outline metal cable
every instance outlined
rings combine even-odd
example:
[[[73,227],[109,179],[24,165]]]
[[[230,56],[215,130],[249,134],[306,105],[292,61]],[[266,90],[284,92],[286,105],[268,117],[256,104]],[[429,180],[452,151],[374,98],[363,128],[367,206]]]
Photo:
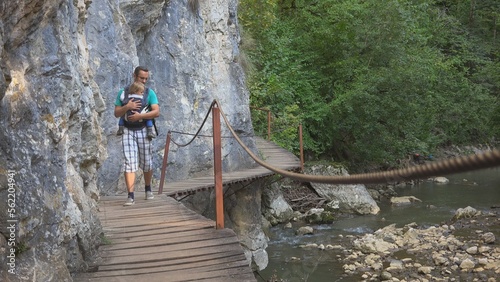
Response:
[[[213,135],[195,134],[186,132],[174,131],[169,131],[172,133],[176,133],[182,135],[187,135],[200,137],[213,138]],[[240,136],[240,138],[251,138],[257,136],[253,134],[250,134],[246,135]],[[233,139],[235,138],[231,135],[232,136],[221,136],[221,138],[228,139],[230,138]]]
[[[169,131],[172,133],[177,133],[183,135],[193,135],[192,139],[188,142],[184,144],[182,144],[175,142],[172,138],[171,141],[172,143],[180,147],[185,147],[189,145],[198,137],[214,137],[211,135],[203,135],[199,134],[206,122],[211,112],[212,108],[216,102],[216,100],[214,100],[210,106],[204,119],[198,130],[195,134],[176,131]],[[231,136],[221,136],[221,138],[234,138]],[[245,137],[254,137],[254,135],[248,135],[246,136],[242,136]]]
[[[213,106],[216,102],[216,100],[214,100],[210,106],[204,119],[198,130],[191,140],[187,143],[183,144],[180,144],[172,140],[170,141],[174,144],[180,147],[184,147],[189,145],[193,142],[200,132],[204,125],[207,120]]]
[[[361,184],[388,183],[429,177],[439,175],[456,173],[492,167],[500,165],[500,151],[496,149],[481,154],[455,158],[402,169],[383,172],[369,173],[344,176],[327,176],[300,174],[280,169],[266,163],[257,157],[241,140],[237,135],[229,123],[218,101],[215,99],[212,105],[217,104],[225,122],[233,136],[242,147],[257,163],[266,168],[285,177],[304,182],[326,183],[333,184]]]

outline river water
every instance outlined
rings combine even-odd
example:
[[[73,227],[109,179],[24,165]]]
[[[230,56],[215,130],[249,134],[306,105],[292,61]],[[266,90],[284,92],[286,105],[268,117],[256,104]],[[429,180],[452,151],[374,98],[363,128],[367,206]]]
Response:
[[[379,203],[380,213],[376,215],[362,216],[351,216],[339,220],[327,225],[313,226],[315,230],[315,235],[298,237],[294,233],[301,223],[293,223],[293,229],[286,229],[281,225],[272,228],[269,235],[271,240],[267,249],[269,260],[268,267],[257,275],[258,281],[267,281],[273,278],[291,282],[300,281],[343,281],[350,282],[359,281],[359,277],[347,277],[343,276],[342,261],[343,255],[341,250],[322,250],[301,248],[300,245],[309,243],[339,245],[349,235],[360,235],[373,232],[378,229],[394,223],[399,227],[414,222],[422,226],[434,225],[451,219],[457,209],[469,206],[479,210],[484,210],[494,206],[500,206],[500,167],[495,168],[444,176],[451,181],[445,185],[426,181],[413,186],[399,187],[395,189],[399,196],[414,196],[423,201],[408,206],[392,207],[386,203]]]

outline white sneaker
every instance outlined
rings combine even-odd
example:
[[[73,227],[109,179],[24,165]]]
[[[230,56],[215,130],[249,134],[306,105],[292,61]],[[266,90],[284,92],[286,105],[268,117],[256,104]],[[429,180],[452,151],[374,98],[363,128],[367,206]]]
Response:
[[[122,205],[125,206],[130,206],[135,204],[135,203],[134,199],[130,198],[127,198],[126,202]]]
[[[151,191],[147,191],[145,195],[145,199],[148,200],[150,200],[154,199],[154,196],[152,192]]]

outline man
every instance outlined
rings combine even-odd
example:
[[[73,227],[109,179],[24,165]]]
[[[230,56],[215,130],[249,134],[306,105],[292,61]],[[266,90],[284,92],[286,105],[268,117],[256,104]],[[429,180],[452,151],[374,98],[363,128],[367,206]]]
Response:
[[[145,185],[145,199],[149,200],[154,198],[151,188],[151,183],[153,171],[152,168],[152,145],[151,141],[147,136],[147,132],[145,120],[151,119],[159,117],[160,111],[156,94],[153,90],[148,88],[148,99],[147,103],[151,108],[150,112],[140,113],[141,105],[140,100],[130,100],[127,104],[122,103],[125,96],[124,89],[120,90],[115,101],[115,106],[114,115],[118,118],[125,115],[128,111],[132,111],[132,114],[128,116],[128,121],[133,122],[144,121],[144,126],[137,128],[136,126],[132,127],[125,126],[124,133],[122,136],[122,142],[124,157],[124,175],[128,193],[128,198],[123,206],[129,206],[135,204],[134,190],[135,174],[138,168],[142,169],[144,175]],[[138,66],[133,73],[134,82],[146,83],[149,77],[149,73],[148,69],[142,66]]]

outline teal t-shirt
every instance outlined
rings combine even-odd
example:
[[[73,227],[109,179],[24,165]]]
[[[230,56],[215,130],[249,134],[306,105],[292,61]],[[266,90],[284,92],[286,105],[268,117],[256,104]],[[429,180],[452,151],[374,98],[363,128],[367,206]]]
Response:
[[[150,105],[158,104],[158,101],[156,93],[151,89],[149,88],[148,87],[149,91],[147,104]],[[124,89],[121,89],[118,93],[117,97],[115,101],[115,106],[123,106],[122,102],[124,99]]]

